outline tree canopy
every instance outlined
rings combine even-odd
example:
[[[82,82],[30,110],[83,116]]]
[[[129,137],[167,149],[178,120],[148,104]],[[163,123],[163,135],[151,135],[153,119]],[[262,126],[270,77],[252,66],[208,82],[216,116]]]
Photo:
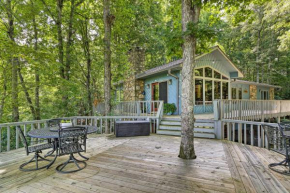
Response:
[[[103,20],[104,1],[84,0],[5,0],[0,2],[0,122],[5,122],[76,115],[92,115],[92,103],[96,103],[104,100],[104,68],[105,28]],[[283,86],[277,97],[284,99],[290,99],[290,2],[286,0],[267,0],[259,1],[253,0],[248,2],[224,0],[225,1],[210,1],[202,6],[200,17],[197,30],[194,25],[188,28],[192,31],[185,33],[194,33],[197,38],[197,54],[205,52],[212,46],[219,45],[242,71],[246,80],[261,82]],[[172,0],[110,0],[110,12],[112,21],[111,32],[111,84],[115,83],[123,79],[129,70],[129,51],[137,47],[143,49],[145,53],[145,67],[148,69],[182,57],[183,35],[181,19],[181,2]]]

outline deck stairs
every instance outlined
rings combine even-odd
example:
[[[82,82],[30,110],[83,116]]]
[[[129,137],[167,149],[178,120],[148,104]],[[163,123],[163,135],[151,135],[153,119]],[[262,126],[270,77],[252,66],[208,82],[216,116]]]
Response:
[[[171,135],[180,136],[181,134],[181,117],[177,116],[165,116],[167,117],[163,117],[159,126],[159,129],[157,130],[157,134],[166,135]],[[197,119],[194,125],[194,135],[195,137],[204,138],[215,138],[214,127],[214,121],[210,119]]]

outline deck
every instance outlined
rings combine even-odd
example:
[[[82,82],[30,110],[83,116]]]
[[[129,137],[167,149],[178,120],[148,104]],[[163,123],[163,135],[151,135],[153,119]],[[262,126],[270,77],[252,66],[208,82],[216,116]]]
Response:
[[[15,150],[5,153],[0,153],[0,192],[63,192],[121,192],[125,193],[136,192],[290,192],[290,177],[278,174],[269,170],[267,166],[270,162],[276,162],[281,159],[280,155],[276,154],[265,149],[226,141],[205,139],[195,139],[195,147],[197,156],[197,160],[182,160],[177,157],[180,141],[180,137],[153,135],[148,137],[116,138],[114,136],[96,135],[90,135],[88,142],[88,153],[86,154],[90,159],[87,168],[79,172],[71,174],[59,174],[54,171],[55,167],[66,158],[58,159],[52,168],[34,172],[22,172],[18,170],[19,164],[29,159],[24,154],[24,149]]]

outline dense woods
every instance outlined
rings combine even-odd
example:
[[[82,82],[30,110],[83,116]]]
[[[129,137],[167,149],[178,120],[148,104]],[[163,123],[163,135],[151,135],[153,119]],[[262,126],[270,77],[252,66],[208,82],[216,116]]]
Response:
[[[192,32],[182,32],[182,22],[181,1],[167,0],[106,0],[102,1],[86,0],[5,0],[0,2],[0,123],[7,122],[77,115],[93,115],[93,104],[109,99],[113,92],[115,83],[123,79],[130,70],[129,59],[132,52],[137,48],[145,51],[145,67],[148,69],[182,57],[183,53],[184,34],[194,32],[196,39],[196,55],[205,52],[212,46],[218,45],[227,53],[232,60],[243,72],[246,80],[261,82],[282,86],[281,90],[278,94],[279,99],[290,99],[290,4],[289,0],[246,1],[242,3],[227,1],[212,1],[201,6],[198,29],[193,25],[188,27]]]

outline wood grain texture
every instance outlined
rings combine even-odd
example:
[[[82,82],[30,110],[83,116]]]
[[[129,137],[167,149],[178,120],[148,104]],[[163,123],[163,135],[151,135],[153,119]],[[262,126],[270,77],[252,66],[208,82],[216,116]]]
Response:
[[[230,192],[289,192],[290,188],[290,177],[278,174],[268,169],[268,164],[282,159],[282,157],[265,149],[260,148],[227,141],[195,138],[194,144],[196,148],[197,159],[193,160],[184,160],[177,157],[179,151],[180,137],[166,136],[157,135],[133,137],[120,138],[110,135],[98,135],[94,134],[89,136],[86,156],[91,158],[87,162],[88,166],[83,170],[76,173],[68,174],[59,174],[55,172],[55,167],[67,159],[66,157],[59,158],[51,168],[33,172],[22,172],[18,170],[20,164],[29,159],[25,154],[24,148],[0,154],[0,192],[59,192],[63,193],[70,192],[99,192],[112,193],[121,192],[125,193],[146,192]]]

